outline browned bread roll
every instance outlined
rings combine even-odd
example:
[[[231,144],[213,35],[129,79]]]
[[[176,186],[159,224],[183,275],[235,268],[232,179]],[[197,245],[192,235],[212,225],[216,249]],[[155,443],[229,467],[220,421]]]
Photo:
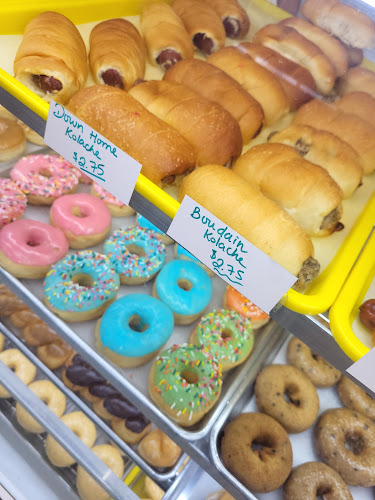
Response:
[[[273,143],[255,145],[237,160],[233,167],[233,171],[249,182],[256,183],[264,195],[276,202],[279,206],[288,212],[291,217],[309,234],[316,236],[326,236],[334,231],[342,215],[342,191],[326,170],[302,158],[294,148],[283,144]]]
[[[250,21],[246,12],[239,4],[236,0],[206,0],[207,3],[213,7],[221,19],[227,36],[231,38],[243,38],[248,33],[250,26]]]
[[[337,108],[346,113],[353,114],[359,117],[370,124],[375,128],[375,99],[368,94],[364,92],[357,91],[346,94],[340,99],[334,102]]]
[[[140,19],[142,32],[146,43],[149,59],[151,64],[158,65],[164,70],[166,70],[178,61],[182,59],[192,58],[194,51],[192,40],[187,32],[181,19],[169,4],[163,2],[148,4],[143,8]]]
[[[316,96],[316,85],[314,79],[311,74],[307,69],[269,48],[262,45],[248,42],[243,42],[236,47],[248,55],[257,63],[272,73],[277,78],[283,89],[289,101],[289,107],[291,111],[295,111],[304,103]]]
[[[324,168],[340,187],[343,193],[344,198],[350,197],[353,193],[361,184],[363,172],[359,156],[351,146],[331,133],[313,128],[306,125],[292,125],[281,131],[272,135],[269,140],[271,143],[281,143],[293,147],[303,158]]]
[[[56,12],[44,12],[36,17],[26,26],[23,38],[16,55],[14,63],[14,72],[16,79],[25,85],[48,102],[52,99],[63,104],[67,103],[72,96],[85,85],[88,73],[86,48],[81,36],[74,24],[63,15]]]
[[[293,124],[302,124],[330,132],[351,145],[358,154],[365,175],[375,171],[375,128],[354,114],[347,114],[340,110],[333,104],[328,104],[318,100],[313,100],[303,106],[298,110],[293,119]]]
[[[335,70],[336,77],[342,76],[348,70],[348,57],[346,49],[343,46],[337,39],[330,35],[325,31],[303,19],[295,17],[291,17],[283,20],[280,24],[293,28],[310,41],[317,45],[327,57],[333,66]]]
[[[375,73],[368,69],[361,67],[355,67],[348,70],[348,71],[344,76],[339,79],[338,86],[338,90],[340,95],[344,95],[351,92],[356,91],[366,92],[374,98],[375,98]]]
[[[270,125],[276,122],[287,113],[289,109],[287,97],[280,83],[273,75],[240,50],[234,47],[226,47],[211,55],[207,60],[207,62],[223,70],[236,81],[253,97],[259,102],[263,109],[265,117],[265,125]]]
[[[349,68],[360,65],[363,61],[364,57],[363,50],[361,49],[342,44],[346,50],[347,51],[348,65]]]
[[[319,264],[313,257],[313,246],[310,238],[290,216],[271,200],[264,196],[256,185],[245,182],[242,178],[231,170],[217,165],[209,165],[197,169],[185,178],[180,186],[179,195],[180,202],[187,194],[248,240],[298,278],[295,288],[302,290],[312,281],[319,271]],[[225,193],[225,196],[218,196],[218,193]]]
[[[90,37],[90,48],[89,59],[91,72],[94,80],[97,84],[104,84],[120,88],[126,90],[132,86],[136,80],[144,78],[145,68],[145,58],[146,50],[143,40],[138,31],[133,24],[126,20],[122,19],[110,19],[96,25],[91,32]]]
[[[264,115],[261,105],[247,92],[242,88],[240,84],[220,69],[206,62],[196,59],[181,61],[168,70],[164,76],[164,80],[170,81],[186,85],[205,98],[215,101],[228,111],[238,122],[241,130],[243,141],[246,144],[261,130],[264,119]]]
[[[158,81],[154,80],[142,83],[132,88],[129,93],[143,105],[149,111],[179,131],[193,146],[196,152],[198,165],[204,165],[208,163],[215,163],[223,165],[230,163],[241,154],[242,146],[241,132],[238,124],[231,114],[215,102],[202,97],[187,86],[165,81]]]
[[[108,86],[94,86],[83,89],[69,102],[69,110],[142,164],[142,173],[152,181],[157,184],[173,182],[176,176],[194,168],[196,164],[196,158],[193,148],[177,131],[146,110],[139,102],[122,90]]]
[[[182,20],[194,44],[203,54],[208,55],[223,47],[225,43],[225,31],[223,25],[219,16],[211,6],[204,2],[197,0],[174,0],[172,6],[176,13]]]
[[[367,16],[361,12],[347,5],[342,4],[337,0],[306,0],[301,9],[302,14],[312,22],[324,30],[340,39],[345,43],[354,47],[372,49],[375,45],[375,23]]]

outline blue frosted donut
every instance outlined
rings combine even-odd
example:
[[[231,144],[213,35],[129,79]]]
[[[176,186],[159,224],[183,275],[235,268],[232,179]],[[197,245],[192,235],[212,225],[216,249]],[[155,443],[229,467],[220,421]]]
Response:
[[[197,264],[188,260],[175,260],[166,264],[160,272],[155,280],[153,292],[154,296],[159,298],[171,308],[174,314],[176,324],[189,324],[199,317],[210,301],[212,296],[212,284],[211,280],[205,271]]]
[[[148,361],[162,347],[172,334],[174,326],[173,314],[169,308],[159,300],[144,294],[131,294],[123,297],[114,302],[106,311],[97,325],[96,332],[97,347],[112,360],[123,367],[138,366]]]
[[[211,276],[215,274],[214,273],[198,259],[192,254],[189,252],[183,247],[177,243],[176,242],[175,249],[175,255],[177,259],[181,259],[190,260],[197,263],[199,265]]]
[[[142,228],[138,226],[134,226],[127,229],[121,229],[117,230],[105,241],[104,250],[115,270],[119,273],[121,283],[126,284],[140,284],[150,280],[156,275],[165,263],[165,247],[160,238],[154,231]]]
[[[51,267],[46,276],[44,283],[45,302],[54,312],[67,321],[82,321],[95,318],[101,315],[105,309],[115,298],[120,285],[119,276],[112,266],[110,260],[106,256],[90,250],[76,252],[67,256]]]
[[[143,228],[148,229],[150,229],[158,234],[161,238],[164,244],[167,245],[173,243],[173,239],[168,236],[164,233],[162,231],[140,214],[137,214],[137,224]]]

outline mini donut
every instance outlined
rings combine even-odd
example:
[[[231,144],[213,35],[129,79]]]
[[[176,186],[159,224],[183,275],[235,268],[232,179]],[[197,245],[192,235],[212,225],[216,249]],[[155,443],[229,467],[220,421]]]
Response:
[[[133,367],[142,365],[151,360],[173,333],[174,324],[173,315],[170,309],[162,302],[152,297],[142,294],[130,294],[119,299],[108,308],[101,319],[97,322],[95,330],[96,345],[99,351],[121,367]]]
[[[52,264],[54,264],[66,254],[68,250],[68,243],[62,231],[49,225],[38,221],[27,219],[20,219],[4,226],[0,231],[0,265],[14,276],[21,278],[30,278],[35,279],[44,277]]]
[[[62,379],[65,385],[74,392],[80,392],[83,388],[93,384],[102,384],[106,383],[104,377],[98,372],[76,352],[73,352],[66,361],[62,371]]]
[[[27,199],[25,194],[21,190],[16,183],[9,179],[5,178],[0,178],[0,230],[4,225],[19,219],[24,214],[27,204]]]
[[[69,243],[69,246],[74,249],[81,249],[97,245],[107,237],[111,228],[111,214],[104,202],[97,198],[87,193],[65,195],[57,199],[53,202],[50,212],[50,221],[51,225],[58,227],[63,231]]]
[[[375,421],[375,400],[370,396],[362,389],[348,378],[343,376],[337,386],[338,392],[339,397],[344,406],[355,411],[357,411],[374,421]]]
[[[130,207],[126,205],[107,191],[100,185],[94,182],[91,188],[91,194],[101,199],[107,206],[110,212],[113,217],[123,217],[130,216],[136,212]]]
[[[330,387],[337,383],[341,377],[341,373],[321,357],[316,354],[306,345],[297,338],[293,337],[288,344],[287,355],[288,364],[289,363],[302,371],[311,381],[316,387],[322,387],[320,388]]]
[[[22,190],[27,196],[29,204],[36,205],[51,205],[55,199],[61,197],[62,195],[72,193],[76,188],[79,182],[71,167],[70,163],[61,157],[50,155],[31,155],[23,157],[19,160],[10,172],[10,176],[12,180],[16,181]]]
[[[125,442],[129,444],[135,444],[139,442],[149,431],[152,424],[144,415],[140,414],[138,415],[127,419],[119,418],[115,418],[111,419],[111,426],[115,433]]]
[[[10,368],[15,374],[23,383],[27,385],[31,383],[34,379],[36,375],[37,370],[34,364],[31,363],[19,350],[15,349],[8,349],[1,352],[0,355],[0,361]],[[10,398],[11,395],[4,387],[0,385],[0,398]]]
[[[138,213],[137,216],[137,224],[141,227],[146,229],[150,229],[158,234],[161,238],[164,244],[167,245],[174,243],[174,240],[168,236],[159,229],[153,224],[146,219],[145,217]]]
[[[165,262],[165,246],[157,234],[151,230],[144,229],[139,226],[134,226],[126,229],[121,229],[114,231],[112,235],[107,239],[104,246],[104,250],[114,268],[120,274],[120,281],[122,284],[135,285],[144,283],[152,279],[161,269]]]
[[[62,416],[61,420],[67,427],[71,429],[84,444],[90,448],[94,445],[96,438],[96,429],[94,424],[82,411],[76,411],[74,412],[68,413]],[[48,434],[45,445],[46,453],[50,461],[57,467],[67,467],[76,463],[76,460],[70,455],[65,450],[51,435]]]
[[[239,313],[244,317],[251,320],[253,330],[257,329],[265,325],[270,319],[270,317],[253,303],[232,287],[228,285],[225,292],[223,299],[223,308],[233,310]]]
[[[41,146],[45,146],[45,144],[42,136],[39,135],[39,134],[29,127],[26,124],[19,120],[16,122],[20,125],[24,132],[27,140],[28,141],[34,144]]]
[[[66,397],[50,380],[39,380],[29,385],[29,389],[41,399],[56,416],[60,417],[64,414],[66,406]],[[19,424],[29,432],[34,433],[41,433],[45,432],[44,428],[17,402],[16,407],[16,417]]]
[[[161,300],[172,310],[176,324],[190,324],[199,318],[210,302],[212,295],[212,284],[211,280],[205,271],[197,264],[191,261],[178,259],[168,262],[160,271],[154,283],[152,292],[153,296]]]
[[[369,419],[360,413],[344,408],[339,408],[325,411],[319,418],[315,426],[314,433],[314,438],[316,450],[321,459],[340,474],[343,480],[348,484],[356,486],[371,487],[375,485],[375,424]]]
[[[23,130],[18,123],[11,119],[7,118],[0,118],[0,163],[8,161],[13,159],[23,154],[25,150],[26,146],[26,141],[25,134]]]
[[[37,347],[37,355],[40,360],[51,370],[55,370],[61,367],[70,354],[72,350],[71,346],[65,342],[61,339],[56,339],[54,342]]]
[[[212,271],[206,266],[201,262],[193,255],[189,252],[183,247],[177,243],[175,245],[175,250],[174,254],[176,259],[181,259],[190,260],[196,263],[202,267],[208,274],[209,276],[213,276],[214,272]]]
[[[319,399],[315,388],[311,381],[299,370],[293,366],[275,364],[267,366],[261,370],[257,377],[254,390],[258,409],[274,418],[290,433],[299,433],[309,428],[314,422],[317,416],[319,408]],[[289,400],[285,400],[285,395]]]
[[[253,347],[254,339],[252,332],[251,322],[234,311],[222,310],[218,309],[213,311],[202,317],[190,336],[189,343],[197,345],[205,350],[213,357],[221,363],[223,372],[227,371],[236,366],[244,362],[250,354]]]
[[[196,346],[184,344],[180,346],[176,345],[162,352],[155,360],[151,368],[149,378],[149,393],[152,399],[162,410],[183,427],[190,427],[203,418],[206,413],[211,410],[220,395],[222,385],[221,368],[217,363]]]
[[[181,454],[181,450],[179,446],[172,441],[168,436],[158,429],[154,429],[146,435],[138,445],[138,451],[142,458],[143,457],[146,462],[155,467],[161,468],[172,467],[177,461]]]
[[[291,444],[287,432],[275,419],[265,414],[253,412],[241,414],[224,427],[221,443],[221,451],[222,459],[227,469],[251,491],[264,493],[275,490],[285,482],[292,468],[293,457]]]
[[[320,462],[307,462],[295,468],[284,485],[283,495],[283,500],[315,500],[318,498],[326,498],[330,500],[352,500],[352,495],[346,484],[337,472],[327,465]]]

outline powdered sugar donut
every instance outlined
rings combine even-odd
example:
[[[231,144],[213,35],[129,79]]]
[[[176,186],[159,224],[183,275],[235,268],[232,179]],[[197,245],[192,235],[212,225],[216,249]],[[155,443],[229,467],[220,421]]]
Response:
[[[26,195],[20,189],[15,182],[7,178],[0,178],[0,228],[7,224],[20,218],[25,211],[27,203]]]
[[[97,183],[92,183],[91,194],[100,198],[108,207],[110,211],[112,216],[117,217],[123,217],[131,215],[135,212],[131,207],[127,206]]]

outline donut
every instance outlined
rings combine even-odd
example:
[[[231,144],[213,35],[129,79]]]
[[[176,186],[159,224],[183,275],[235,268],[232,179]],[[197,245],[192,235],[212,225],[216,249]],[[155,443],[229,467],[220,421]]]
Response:
[[[21,190],[16,183],[9,179],[5,178],[0,178],[0,230],[4,225],[19,219],[24,214],[27,204],[27,199],[25,194]]]
[[[61,420],[68,428],[72,430],[83,443],[90,448],[94,445],[96,438],[96,429],[94,424],[82,411],[76,411],[74,412],[68,413],[62,416]],[[46,440],[45,447],[46,453],[50,461],[57,467],[67,467],[76,463],[76,460],[70,455],[65,450],[51,435],[48,435]]]
[[[23,130],[20,125],[13,120],[8,118],[0,118],[0,162],[5,162],[13,159],[23,154],[25,150],[26,146],[26,141],[25,134]]]
[[[39,135],[39,134],[29,127],[26,124],[19,120],[17,120],[17,122],[21,127],[23,130],[27,140],[28,141],[34,144],[41,146],[45,146],[45,145],[43,137]]]
[[[146,219],[145,217],[140,214],[137,214],[137,224],[141,227],[146,229],[150,229],[158,234],[161,238],[164,244],[167,245],[174,243],[174,240],[168,236],[159,229],[153,224]]]
[[[146,435],[138,445],[138,452],[145,461],[154,467],[161,468],[172,467],[177,461],[181,454],[181,450],[179,446],[172,441],[168,436],[158,429],[154,429]]]
[[[341,373],[321,357],[316,354],[307,346],[297,338],[293,337],[288,344],[287,353],[287,359],[289,363],[303,372],[311,381],[315,386],[321,388],[330,387],[337,383],[341,376]]]
[[[239,313],[244,317],[251,320],[253,330],[257,329],[265,325],[270,319],[270,317],[253,303],[232,287],[228,285],[225,292],[223,299],[223,308],[233,310]]]
[[[210,302],[212,295],[212,284],[211,280],[205,271],[197,264],[191,261],[178,259],[168,262],[161,270],[155,280],[152,293],[154,297],[158,298],[162,301],[172,310],[176,324],[190,324],[200,317]]]
[[[56,416],[60,417],[64,414],[66,406],[66,397],[50,380],[39,380],[29,385],[29,389],[41,399]],[[45,432],[44,428],[17,402],[16,407],[16,417],[19,424],[30,433],[41,433]]]
[[[101,488],[93,478],[82,466],[78,465],[77,470],[76,484],[79,495],[82,500],[109,500],[110,496],[106,491]],[[119,450],[113,446],[106,444],[102,444],[93,447],[91,451],[101,459],[113,473],[122,479],[124,472],[124,463]]]
[[[145,493],[150,500],[161,500],[164,496],[165,492],[150,478],[147,475],[144,480],[144,489]],[[148,499],[144,499],[142,500],[146,500]]]
[[[38,221],[27,219],[20,219],[6,225],[0,231],[0,265],[14,276],[20,278],[29,278],[33,279],[44,278],[51,265],[55,263],[67,253],[68,249],[68,243],[62,231],[47,224]]]
[[[338,473],[334,469],[320,462],[307,462],[293,469],[287,481],[284,485],[283,496],[283,500],[315,500],[318,498],[326,498],[330,500],[352,500],[352,496],[350,491],[345,483]]]
[[[314,422],[317,416],[319,408],[319,399],[315,388],[311,381],[299,370],[293,366],[276,364],[267,366],[261,370],[257,377],[254,390],[258,409],[274,418],[285,428],[288,433],[299,433],[309,428]]]
[[[107,237],[111,228],[111,214],[104,202],[97,198],[87,193],[65,195],[57,199],[53,202],[50,212],[50,222],[53,226],[58,227],[63,231],[69,243],[69,246],[74,249],[81,249],[97,245]]]
[[[31,363],[19,350],[15,349],[7,349],[7,350],[0,352],[0,361],[10,368],[15,374],[23,383],[27,385],[31,383],[34,379],[36,375],[37,370],[34,364]],[[11,395],[4,387],[0,385],[0,398],[10,398]]]
[[[357,412],[344,408],[339,408],[325,411],[319,418],[315,426],[314,433],[314,438],[316,450],[321,459],[340,474],[343,480],[348,484],[356,486],[371,487],[375,485],[375,424],[365,416]]]
[[[176,259],[181,259],[190,260],[196,263],[202,267],[208,274],[209,276],[213,276],[214,272],[212,271],[206,266],[201,262],[193,255],[189,252],[183,247],[177,243],[175,245],[175,250],[174,254]]]
[[[220,366],[195,345],[175,345],[164,351],[155,359],[150,371],[149,380],[149,394],[154,402],[175,421],[184,427],[190,427],[203,418],[206,413],[211,410],[220,395],[222,383],[221,370]]]
[[[355,411],[357,411],[374,421],[375,421],[375,400],[370,396],[362,389],[348,378],[343,376],[337,386],[338,392],[339,397],[344,406]]]
[[[292,449],[288,435],[284,428],[273,418],[263,413],[242,413],[224,427],[221,443],[221,457],[227,469],[250,490],[254,492],[267,492],[275,490],[283,484],[291,471],[293,458]]]
[[[153,357],[171,336],[174,326],[173,315],[170,309],[162,302],[152,297],[142,294],[130,294],[119,299],[110,306],[96,325],[95,332],[96,343],[98,350],[118,365],[124,367],[133,367],[143,365]]]
[[[67,358],[70,354],[72,350],[71,346],[65,342],[61,339],[56,339],[54,342],[37,347],[37,356],[50,370],[55,370],[61,367]]]
[[[73,166],[72,167],[73,171],[79,180],[79,182],[85,185],[93,184],[91,183],[93,182],[91,178],[80,170],[80,169]],[[93,194],[92,192],[91,194]]]
[[[0,118],[6,118],[13,121],[17,121],[17,117],[12,114],[7,108],[2,105],[0,105]]]
[[[189,343],[197,345],[205,350],[213,357],[221,363],[223,372],[227,371],[236,366],[244,362],[250,354],[253,347],[254,338],[252,332],[251,322],[234,311],[222,310],[218,309],[213,311],[202,317],[190,336]]]
[[[165,247],[158,235],[151,230],[144,229],[138,226],[134,226],[126,229],[118,229],[105,241],[104,250],[116,272],[120,274],[120,281],[122,284],[135,285],[144,283],[152,279],[160,270],[165,262]]]
[[[110,212],[113,217],[121,217],[130,216],[136,212],[130,207],[126,205],[107,191],[100,185],[94,182],[91,188],[91,194],[101,199],[107,206]]]
[[[70,163],[61,157],[50,155],[32,155],[21,158],[11,170],[10,175],[11,179],[17,182],[21,189],[27,196],[29,204],[36,205],[51,205],[55,199],[72,192],[76,189],[79,181],[72,169]]]
[[[140,414],[134,417],[130,417],[126,419],[120,418],[111,418],[111,426],[115,433],[125,442],[129,444],[136,444],[147,434],[151,427],[152,423],[144,415]]]
[[[120,284],[119,277],[106,256],[90,250],[83,250],[70,255],[56,263],[47,273],[44,283],[44,299],[46,304],[53,312],[66,321],[83,321],[96,318],[102,315],[103,311],[115,300]]]

